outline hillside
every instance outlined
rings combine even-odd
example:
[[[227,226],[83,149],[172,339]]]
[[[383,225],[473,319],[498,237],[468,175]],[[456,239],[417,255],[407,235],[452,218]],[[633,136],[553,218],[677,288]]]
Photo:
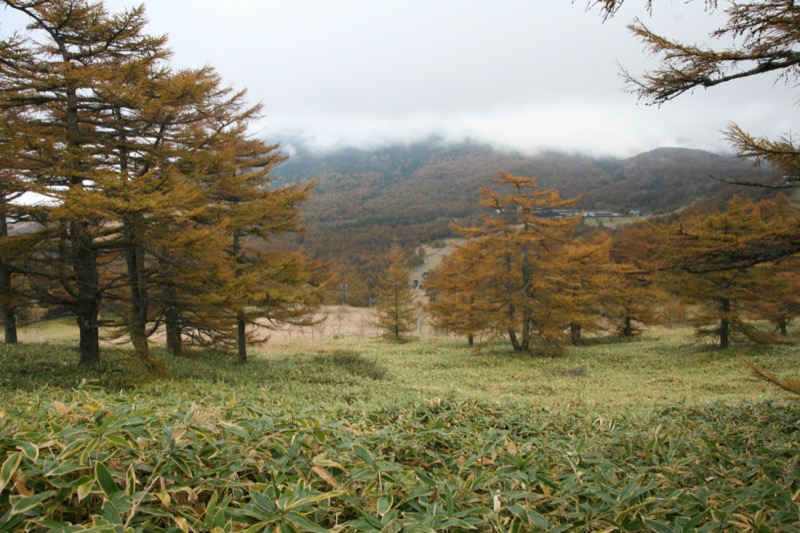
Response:
[[[486,145],[471,143],[447,144],[433,140],[404,146],[392,146],[370,151],[351,148],[325,154],[317,154],[301,149],[276,170],[276,184],[315,179],[317,186],[305,208],[308,231],[301,242],[312,255],[333,262],[351,288],[355,304],[365,300],[382,266],[382,256],[393,241],[407,246],[410,255],[418,246],[453,236],[451,222],[465,222],[478,214],[477,204],[480,188],[489,185],[500,171],[527,176],[537,176],[541,187],[558,189],[563,197],[581,196],[580,208],[586,210],[609,210],[623,212],[635,209],[654,214],[669,212],[704,198],[728,198],[734,194],[764,195],[764,189],[747,188],[724,183],[767,179],[767,172],[735,157],[688,149],[662,148],[624,159],[600,158],[554,153],[530,155],[497,151]]]

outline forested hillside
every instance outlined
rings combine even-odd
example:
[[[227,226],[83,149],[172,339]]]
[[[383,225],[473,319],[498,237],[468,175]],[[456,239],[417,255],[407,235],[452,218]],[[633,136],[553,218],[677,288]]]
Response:
[[[317,185],[304,209],[308,230],[303,240],[304,246],[311,254],[335,264],[342,280],[350,285],[351,303],[360,304],[368,297],[389,247],[395,242],[405,247],[410,257],[419,245],[428,244],[453,236],[451,225],[454,221],[463,223],[476,216],[479,191],[502,171],[523,176],[536,176],[542,188],[555,188],[565,197],[581,196],[580,210],[608,210],[624,213],[634,209],[655,215],[672,211],[700,199],[717,197],[722,201],[734,195],[763,195],[764,189],[739,187],[724,182],[765,180],[769,173],[735,157],[688,149],[662,148],[625,159],[601,158],[555,153],[528,155],[498,151],[488,146],[474,143],[448,144],[431,140],[409,145],[387,147],[370,151],[350,148],[318,155],[301,147],[275,171],[277,184],[314,179]]]

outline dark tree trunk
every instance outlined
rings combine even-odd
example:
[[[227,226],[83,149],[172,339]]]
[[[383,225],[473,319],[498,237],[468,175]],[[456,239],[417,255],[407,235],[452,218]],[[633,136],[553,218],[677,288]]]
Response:
[[[467,338],[468,345],[469,347],[473,347],[474,345],[474,337],[471,335],[470,334]]]
[[[136,231],[129,225],[125,231],[128,244],[125,255],[128,272],[128,281],[131,299],[131,306],[128,326],[131,342],[138,357],[145,359],[149,358],[149,345],[147,335],[147,325],[149,310],[149,299],[145,276],[144,251],[137,241]]]
[[[720,308],[722,312],[722,317],[720,321],[719,338],[719,345],[721,349],[728,349],[730,342],[730,320],[727,315],[730,311],[730,300],[727,298],[720,298]]]
[[[77,290],[76,320],[79,328],[80,365],[99,364],[100,360],[99,339],[99,309],[101,297],[99,287],[99,274],[97,266],[97,253],[93,245],[91,237],[88,233],[85,223],[81,222],[73,222],[70,226],[70,235],[72,250],[72,264]]]
[[[241,363],[247,363],[246,324],[244,310],[239,310],[237,313],[237,334],[238,356],[238,361]],[[233,254],[237,261],[237,262],[241,261],[240,254],[241,242],[240,244],[241,234],[238,229],[233,231]],[[239,277],[241,272],[237,269],[235,276]],[[242,302],[240,305],[244,305]]]
[[[4,332],[4,342],[7,344],[14,344],[18,342],[17,325],[15,308],[9,305],[5,305],[3,308]]]
[[[623,336],[626,337],[631,337],[633,336],[633,332],[632,321],[631,317],[625,317],[623,332]]]
[[[237,315],[237,333],[238,355],[238,361],[241,363],[246,363],[248,359],[247,354],[246,331],[246,323],[243,312],[239,312]]]
[[[176,308],[170,302],[169,295],[169,291],[167,291],[166,305],[168,306],[165,313],[166,344],[169,352],[174,356],[178,357],[183,355],[183,351],[182,334],[179,314]]]
[[[11,271],[6,265],[0,265],[0,298],[4,299],[1,307],[4,326],[5,344],[13,344],[18,342],[16,311],[15,307],[11,301],[12,295]],[[0,237],[6,237],[8,234],[8,225],[5,214],[5,206],[0,204]]]
[[[89,223],[81,220],[72,220],[68,225],[68,236],[71,249],[69,254],[77,292],[76,319],[79,329],[80,365],[100,364],[99,338],[99,326],[98,322],[101,293],[99,286],[98,254],[89,231]],[[80,189],[85,185],[80,165],[81,157],[77,152],[81,144],[78,120],[78,88],[70,84],[66,91],[66,107],[65,112],[67,151],[70,160],[69,169],[72,174],[71,181],[71,188]]]
[[[95,365],[100,363],[99,336],[98,320],[99,310],[94,300],[85,300],[80,307],[77,318],[77,322],[79,329],[80,365]]]
[[[522,275],[522,324],[521,329],[522,341],[520,347],[520,351],[527,352],[530,350],[531,334],[531,330],[533,322],[533,312],[530,306],[531,290],[531,282],[533,275],[528,246],[523,246],[521,271]],[[528,230],[527,223],[524,228]]]
[[[782,317],[778,319],[778,325],[780,333],[783,336],[788,336],[788,320],[784,317]]]
[[[570,324],[570,334],[571,344],[576,345],[580,344],[582,340],[582,326],[579,324],[572,323],[574,324]]]
[[[508,329],[508,334],[513,348],[515,352],[522,352],[523,348],[517,337],[515,330],[511,326]]]

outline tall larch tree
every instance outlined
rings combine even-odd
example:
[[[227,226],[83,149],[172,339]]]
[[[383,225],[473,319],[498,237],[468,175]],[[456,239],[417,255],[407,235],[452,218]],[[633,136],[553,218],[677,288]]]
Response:
[[[710,88],[757,76],[766,76],[796,87],[800,74],[800,41],[797,37],[800,26],[800,11],[793,1],[773,0],[725,3],[724,8],[715,0],[703,0],[708,11],[722,13],[722,23],[700,44],[686,43],[654,32],[638,19],[629,26],[630,31],[642,41],[647,53],[659,61],[658,66],[640,75],[624,72],[630,87],[644,101],[658,106],[699,88]],[[751,134],[735,123],[726,129],[727,139],[741,157],[774,169],[776,180],[772,186],[779,189],[794,188],[800,185],[800,149],[791,132],[774,139]],[[758,239],[716,250],[702,261],[707,269],[736,269],[800,253],[800,225],[795,221],[764,234]],[[588,4],[599,6],[605,17],[615,16],[625,0],[589,0]],[[651,0],[644,2],[651,11],[658,9]]]
[[[748,309],[748,316],[756,320],[766,320],[772,324],[781,337],[787,337],[789,333],[789,324],[800,315],[800,257],[793,256],[778,260],[772,263],[759,265],[756,268],[759,275],[765,277],[768,284],[768,292],[755,293],[761,287],[754,287],[749,299],[752,302]]]
[[[752,306],[752,297],[767,298],[772,286],[772,278],[764,275],[767,270],[748,266],[720,270],[707,268],[697,259],[709,256],[710,251],[746,244],[748,240],[758,239],[761,234],[772,230],[776,223],[763,220],[755,204],[735,197],[728,202],[725,211],[708,214],[690,212],[680,220],[670,226],[659,255],[667,261],[671,261],[675,267],[666,278],[669,288],[687,301],[699,307],[693,319],[699,333],[717,337],[719,347],[724,349],[729,347],[734,333],[752,335],[750,327],[744,320],[746,313]]]
[[[224,89],[219,96],[218,114],[211,115],[208,125],[214,133],[208,146],[217,157],[216,166],[210,170],[208,188],[212,220],[225,224],[229,237],[229,244],[226,248],[230,266],[230,274],[224,286],[225,311],[235,317],[239,362],[247,362],[247,325],[262,326],[261,318],[268,324],[310,324],[320,301],[312,285],[312,274],[317,266],[301,253],[274,247],[277,237],[289,233],[302,233],[304,229],[299,207],[307,198],[314,184],[298,184],[272,188],[270,174],[275,166],[285,159],[276,145],[270,145],[260,140],[247,138],[247,128],[259,115],[261,106],[246,106],[243,92],[229,94]]]
[[[607,319],[617,324],[617,332],[623,337],[632,338],[642,326],[655,325],[662,321],[661,307],[668,298],[659,281],[660,265],[654,264],[658,250],[658,239],[663,235],[654,227],[646,222],[624,225],[614,233],[610,254],[611,262],[601,281],[601,285],[604,289],[600,313]]]
[[[138,356],[149,362],[148,336],[165,323],[170,347],[179,352],[185,315],[193,312],[197,331],[231,337],[231,327],[255,321],[256,315],[275,321],[305,321],[317,302],[313,288],[315,266],[297,251],[282,251],[270,245],[275,235],[302,230],[298,205],[307,198],[311,185],[271,188],[268,172],[284,158],[275,146],[248,137],[248,129],[262,108],[246,103],[245,92],[226,88],[211,67],[173,72],[169,67],[165,37],[146,36],[144,10],[141,6],[110,15],[102,3],[85,0],[3,0],[0,4],[23,13],[31,20],[26,34],[15,35],[0,44],[0,111],[20,118],[13,126],[16,156],[21,173],[26,190],[40,192],[47,200],[36,214],[39,231],[5,238],[0,264],[25,275],[31,295],[74,312],[80,331],[81,363],[99,362],[100,307],[112,311],[102,324],[124,326]],[[240,358],[246,359],[243,342],[239,342]]]
[[[561,311],[554,302],[557,296],[556,288],[542,268],[553,254],[553,250],[567,242],[580,221],[580,217],[561,218],[544,216],[545,211],[574,206],[579,198],[562,199],[556,190],[541,190],[534,177],[521,177],[502,172],[493,182],[494,186],[482,188],[479,205],[484,209],[485,214],[478,226],[457,228],[468,238],[476,240],[485,251],[483,278],[488,301],[492,303],[495,311],[491,317],[496,320],[495,327],[505,332],[515,352],[529,352],[533,350],[535,340],[543,350],[560,342],[561,333],[560,326],[563,322]]]
[[[4,248],[9,236],[10,226],[17,225],[27,220],[26,209],[18,203],[26,189],[18,160],[20,154],[15,127],[18,121],[13,110],[0,110],[0,249]],[[17,309],[23,301],[14,286],[14,270],[12,265],[13,257],[3,258],[0,253],[0,311],[4,329],[4,342],[9,345],[18,341],[17,328]]]
[[[494,336],[492,330],[494,322],[491,317],[496,309],[488,299],[488,289],[490,282],[484,270],[487,266],[486,251],[479,240],[473,240],[456,246],[454,250],[436,269],[431,272],[426,280],[425,285],[428,301],[425,307],[431,318],[436,329],[446,332],[465,336],[469,346],[473,346],[476,337],[483,335]]]
[[[378,291],[375,310],[375,323],[388,339],[400,340],[415,330],[418,316],[418,309],[411,290],[410,277],[410,270],[407,266],[407,261],[404,251],[400,246],[395,244],[390,250],[388,257],[388,265],[380,281]]]
[[[117,83],[109,87],[117,93],[109,96],[98,87],[98,94],[109,106],[107,127],[115,132],[117,140],[113,155],[118,164],[111,168],[118,172],[117,179],[106,184],[102,198],[98,198],[92,206],[93,211],[101,213],[118,232],[104,243],[105,250],[119,253],[119,280],[106,296],[107,305],[120,319],[137,355],[149,364],[149,349],[148,338],[158,327],[158,286],[166,281],[160,277],[157,258],[169,255],[196,259],[198,246],[202,238],[205,251],[221,250],[205,232],[199,233],[189,221],[204,211],[208,200],[201,186],[193,181],[193,174],[186,174],[186,131],[203,118],[198,109],[203,105],[203,93],[193,86],[193,72],[172,73],[161,64],[128,71],[124,84]]]
[[[3,0],[0,5],[25,15],[29,23],[27,36],[14,38],[13,53],[7,53],[9,46],[0,47],[0,76],[3,89],[1,107],[25,115],[26,133],[32,144],[28,147],[30,178],[37,189],[46,191],[51,201],[45,227],[36,234],[39,257],[52,258],[47,269],[30,273],[33,277],[55,281],[60,286],[57,294],[50,286],[40,295],[70,309],[76,316],[80,337],[80,363],[87,364],[99,363],[99,317],[101,302],[109,287],[104,278],[104,255],[115,230],[103,213],[91,208],[109,189],[119,185],[120,162],[115,150],[119,142],[118,132],[108,122],[117,103],[106,99],[126,94],[125,89],[116,92],[113,87],[125,85],[127,75],[169,57],[164,38],[144,34],[146,21],[142,6],[111,16],[101,2],[94,3],[83,0],[60,0],[49,2],[33,0]],[[41,286],[44,282],[37,280],[30,285]]]
[[[562,246],[555,247],[553,257],[542,266],[544,272],[552,281],[555,288],[552,299],[558,309],[564,313],[564,327],[569,329],[571,344],[576,345],[582,342],[584,333],[600,330],[601,306],[606,296],[606,287],[602,284],[611,268],[609,253],[611,242],[611,236],[603,231],[576,236]]]

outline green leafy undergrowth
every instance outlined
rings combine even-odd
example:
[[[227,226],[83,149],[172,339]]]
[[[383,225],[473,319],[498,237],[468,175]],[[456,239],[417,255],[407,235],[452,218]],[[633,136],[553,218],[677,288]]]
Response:
[[[0,530],[121,531],[522,531],[542,530],[711,531],[742,529],[761,531],[800,531],[799,405],[779,403],[697,406],[680,405],[644,413],[609,418],[589,411],[535,409],[521,404],[438,400],[391,406],[371,412],[334,417],[318,411],[289,411],[243,404],[232,399],[220,401],[169,393],[154,397],[139,392],[111,393],[86,388],[69,392],[46,389],[1,395]]]
[[[129,352],[112,347],[104,347],[102,362],[98,365],[78,366],[79,352],[77,348],[66,344],[32,343],[0,344],[0,389],[34,390],[46,386],[54,386],[65,389],[82,387],[88,385],[118,390],[143,384],[157,377],[141,361]],[[161,350],[154,350],[160,356],[164,354]]]

